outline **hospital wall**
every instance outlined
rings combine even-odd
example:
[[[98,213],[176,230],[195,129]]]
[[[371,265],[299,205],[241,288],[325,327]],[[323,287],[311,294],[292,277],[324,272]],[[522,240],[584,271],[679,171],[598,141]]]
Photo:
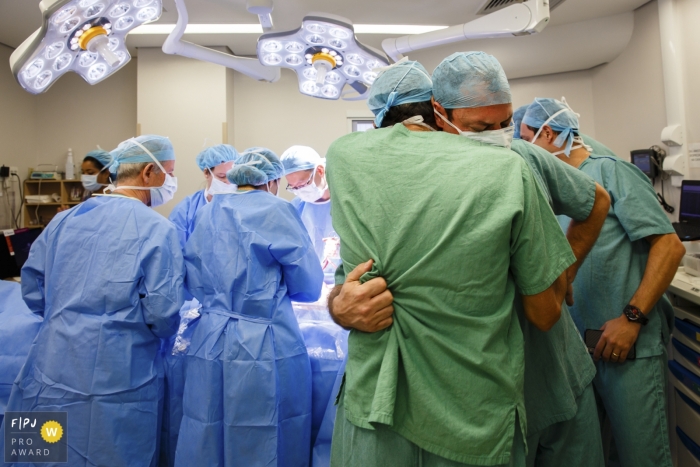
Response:
[[[365,102],[329,101],[308,98],[298,93],[296,76],[286,69],[278,83],[262,83],[218,66],[179,57],[166,56],[158,49],[139,49],[139,57],[118,73],[96,86],[89,86],[78,76],[68,73],[44,95],[32,96],[21,90],[6,66],[0,68],[0,164],[20,166],[20,175],[26,176],[26,168],[45,162],[63,165],[66,148],[72,147],[77,158],[98,144],[110,149],[120,141],[136,134],[139,122],[142,133],[153,132],[172,136],[180,162],[176,165],[180,188],[176,201],[202,187],[202,175],[194,164],[194,157],[204,144],[216,144],[227,141],[241,150],[254,145],[264,145],[279,153],[292,144],[310,145],[323,155],[334,140],[348,132],[348,118],[370,116]],[[657,1],[653,1],[636,10],[634,32],[626,49],[612,62],[590,70],[511,80],[515,106],[529,102],[535,97],[566,97],[571,106],[580,113],[582,130],[611,147],[620,156],[628,160],[630,150],[658,144],[661,130],[666,124]],[[700,142],[700,88],[695,77],[700,76],[700,46],[692,19],[700,16],[700,3],[695,0],[679,0],[685,70],[686,105],[689,142]],[[0,63],[7,63],[11,49],[0,45]],[[677,190],[670,190],[667,183],[666,189],[672,204],[677,205]],[[176,203],[169,203],[159,211],[167,215]],[[700,172],[690,174],[700,179]]]

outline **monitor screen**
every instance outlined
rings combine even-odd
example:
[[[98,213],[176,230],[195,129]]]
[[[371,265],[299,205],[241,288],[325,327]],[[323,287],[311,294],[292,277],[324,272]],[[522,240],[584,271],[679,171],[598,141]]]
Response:
[[[633,159],[633,164],[637,166],[641,171],[648,175],[651,175],[651,160],[650,155],[646,154],[641,154],[639,155],[635,155]]]
[[[700,185],[688,184],[684,183],[682,187],[680,217],[700,219]]]

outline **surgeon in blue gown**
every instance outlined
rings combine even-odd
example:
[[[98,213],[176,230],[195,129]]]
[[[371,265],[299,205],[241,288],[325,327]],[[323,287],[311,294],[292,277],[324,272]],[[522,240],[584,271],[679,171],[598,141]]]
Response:
[[[19,373],[27,357],[31,344],[38,332],[43,319],[39,314],[35,314],[27,307],[22,298],[20,283],[5,281],[0,281],[0,423],[1,425],[14,380]]]
[[[313,148],[306,146],[292,146],[283,153],[281,157],[287,183],[287,190],[294,194],[296,198],[291,202],[297,210],[309,234],[319,259],[323,262],[324,256],[324,239],[331,237],[339,238],[332,225],[330,209],[330,191],[326,180],[325,169],[325,161]],[[334,278],[334,270],[326,272],[330,283]]]
[[[114,160],[111,170],[118,173],[118,183],[112,194],[95,196],[54,218],[34,243],[21,273],[23,299],[33,312],[45,318],[32,345],[26,362],[14,383],[7,411],[65,411],[68,417],[68,463],[61,466],[77,467],[102,465],[113,467],[149,467],[158,463],[158,441],[162,392],[158,356],[161,339],[176,333],[183,296],[184,264],[174,225],[147,206],[155,207],[171,199],[178,183],[174,177],[175,157],[172,145],[166,137],[146,135],[125,142],[112,152]]]
[[[199,209],[211,201],[213,194],[218,193],[229,193],[235,191],[236,187],[231,185],[226,177],[226,172],[232,168],[234,161],[239,155],[233,146],[222,144],[206,148],[195,157],[197,165],[204,175],[206,182],[206,188],[198,191],[184,199],[173,208],[169,217],[170,221],[174,223],[177,228],[180,241],[183,249],[187,240],[194,229],[194,223],[196,214]]]
[[[282,169],[277,158],[259,151],[244,154],[228,174],[229,181],[239,187],[237,193],[217,196],[198,213],[195,229],[185,247],[186,287],[202,303],[201,318],[194,332],[187,357],[183,413],[175,461],[176,467],[205,466],[246,466],[307,467],[309,463],[311,418],[311,371],[308,355],[290,301],[312,302],[319,298],[323,277],[323,273],[305,228],[292,205],[276,196]]]

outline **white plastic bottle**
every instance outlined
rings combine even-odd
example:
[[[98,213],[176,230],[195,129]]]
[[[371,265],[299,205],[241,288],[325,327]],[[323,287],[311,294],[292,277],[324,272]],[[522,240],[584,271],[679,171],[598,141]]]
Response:
[[[73,180],[75,177],[72,148],[68,148],[67,156],[65,168],[65,176],[67,180]]]

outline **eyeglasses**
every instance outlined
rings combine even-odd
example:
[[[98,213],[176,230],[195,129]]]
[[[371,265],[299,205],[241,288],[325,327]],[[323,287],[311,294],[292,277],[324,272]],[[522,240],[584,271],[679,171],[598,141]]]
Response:
[[[312,184],[314,176],[315,176],[316,172],[316,168],[314,168],[307,182],[306,182],[300,186],[294,187],[287,185],[286,190],[292,193],[296,193],[295,192],[304,188]]]

